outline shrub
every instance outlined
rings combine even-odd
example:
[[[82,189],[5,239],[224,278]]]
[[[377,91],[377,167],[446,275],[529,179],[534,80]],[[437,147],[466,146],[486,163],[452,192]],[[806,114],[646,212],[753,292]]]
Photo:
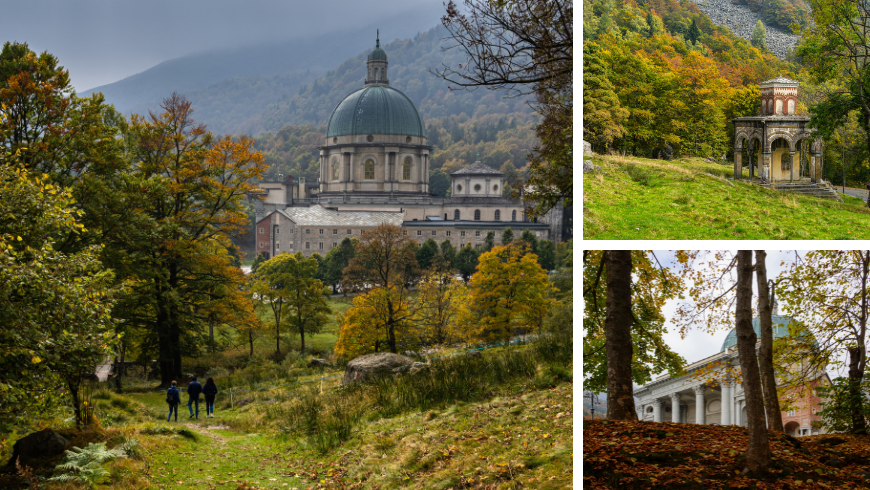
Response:
[[[92,488],[110,474],[107,470],[102,467],[102,463],[117,458],[126,457],[124,450],[120,446],[108,451],[105,441],[100,443],[91,443],[85,448],[74,447],[66,452],[66,462],[55,467],[61,473],[48,480],[64,483],[70,482],[82,484]]]

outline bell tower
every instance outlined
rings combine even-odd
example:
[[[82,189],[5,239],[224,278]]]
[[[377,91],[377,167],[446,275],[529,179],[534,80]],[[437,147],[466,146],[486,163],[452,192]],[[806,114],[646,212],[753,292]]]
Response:
[[[365,86],[389,86],[387,74],[387,67],[388,65],[386,53],[380,46],[379,41],[379,30],[377,31],[376,46],[368,56],[367,65],[367,74],[365,82]]]

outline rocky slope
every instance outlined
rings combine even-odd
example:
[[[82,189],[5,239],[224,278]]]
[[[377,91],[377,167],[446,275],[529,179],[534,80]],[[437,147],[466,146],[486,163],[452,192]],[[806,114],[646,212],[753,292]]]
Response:
[[[709,16],[713,23],[727,26],[738,36],[750,40],[755,25],[761,18],[760,13],[754,12],[744,5],[735,5],[729,0],[692,0],[699,5],[701,10]],[[767,48],[781,59],[785,58],[788,49],[796,45],[798,37],[790,32],[784,32],[776,27],[765,24],[767,35]]]

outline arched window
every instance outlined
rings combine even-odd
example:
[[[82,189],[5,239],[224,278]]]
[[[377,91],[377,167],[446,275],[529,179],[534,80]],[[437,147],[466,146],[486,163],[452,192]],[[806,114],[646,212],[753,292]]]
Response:
[[[496,221],[500,221],[500,210],[495,210],[494,216],[494,220]]]
[[[338,180],[339,180],[340,171],[340,167],[338,159],[334,159],[333,161],[332,168],[332,179],[337,181]]]
[[[454,212],[454,220],[459,220],[460,218],[460,210],[456,209]]]
[[[365,167],[364,178],[368,180],[374,179],[375,175],[375,165],[374,160],[368,158],[365,162]]]
[[[408,157],[404,160],[403,167],[403,180],[411,180],[411,173],[412,161],[410,157]]]
[[[512,216],[511,221],[516,221],[516,210],[513,210],[512,212]]]
[[[481,213],[479,209],[474,211],[474,219],[475,221],[479,221],[481,218]]]

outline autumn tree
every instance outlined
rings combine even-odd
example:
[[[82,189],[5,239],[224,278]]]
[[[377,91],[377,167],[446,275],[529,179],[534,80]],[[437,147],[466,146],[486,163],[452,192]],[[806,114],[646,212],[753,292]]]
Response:
[[[614,340],[613,331],[608,332],[607,327],[614,327],[612,316],[608,318],[608,305],[613,308],[613,296],[608,287],[612,283],[605,251],[584,251],[583,260],[584,334],[584,385],[595,392],[607,391],[609,401],[613,395],[609,391],[612,384],[623,386],[628,385],[628,396],[632,397],[631,408],[626,400],[621,406],[622,416],[632,419],[636,418],[633,407],[632,382],[641,385],[651,380],[653,375],[666,370],[673,374],[681,372],[686,362],[665,343],[663,335],[667,332],[662,308],[667,300],[675,298],[680,292],[682,285],[680,278],[668,270],[657,265],[657,260],[651,252],[631,251],[629,274],[637,278],[629,280],[630,305],[627,343],[616,347],[616,357],[613,351],[608,356],[608,348]],[[568,304],[569,296],[563,296],[572,290],[570,270],[559,272],[554,278],[554,282],[564,303]],[[627,372],[610,369],[612,362],[628,366]],[[628,376],[627,380],[610,379],[619,375]],[[616,339],[623,333],[616,331]]]
[[[423,342],[437,344],[444,344],[460,336],[456,328],[458,316],[467,296],[467,290],[463,283],[455,279],[451,272],[433,272],[417,285],[417,295],[413,305],[415,312],[414,321],[418,327],[418,335]]]
[[[241,233],[249,224],[241,201],[252,186],[249,181],[260,176],[263,169],[263,156],[252,150],[253,142],[249,139],[214,138],[202,124],[195,124],[191,103],[176,93],[161,103],[162,112],[145,117],[134,115],[125,136],[130,159],[139,162],[135,170],[139,191],[130,193],[129,214],[141,221],[123,247],[131,252],[129,267],[136,282],[123,300],[128,322],[142,328],[142,349],[156,354],[161,365],[161,379],[164,385],[182,375],[182,352],[195,353],[201,344],[197,340],[198,332],[206,325],[196,313],[195,305],[204,297],[214,297],[219,285],[233,283],[236,277],[222,273],[222,269],[205,270],[195,267],[212,255],[207,244]]]
[[[390,343],[405,344],[418,340],[408,335],[413,325],[413,312],[406,295],[400,296],[399,289],[379,287],[359,294],[353,298],[353,306],[342,315],[339,327],[339,337],[334,348],[335,355],[340,358],[349,360],[361,355],[388,350],[395,353],[390,347]]]
[[[752,278],[753,272],[752,251],[737,251],[736,260],[737,276],[735,310],[735,327],[746,405],[746,414],[749,433],[748,447],[745,454],[747,467],[750,471],[757,473],[766,470],[770,463],[771,457],[761,384],[761,380],[756,353],[756,344],[757,338],[752,325]]]
[[[865,400],[861,392],[866,366],[866,343],[868,320],[870,316],[870,251],[864,250],[844,251],[809,251],[802,257],[796,254],[790,268],[780,279],[778,291],[798,325],[803,326],[787,339],[791,346],[783,355],[784,362],[795,369],[782,373],[788,376],[789,384],[795,386],[813,381],[826,366],[833,368],[847,368],[852,415],[850,432],[857,434],[867,433],[867,423],[863,415]]]
[[[598,150],[602,152],[616,139],[622,137],[625,133],[623,123],[629,115],[628,111],[621,107],[620,101],[610,80],[608,71],[599,46],[595,43],[587,42],[584,46],[583,115],[583,139],[603,146]]]
[[[523,331],[536,326],[533,312],[542,308],[549,308],[555,302],[550,296],[551,287],[546,274],[537,263],[537,257],[527,252],[524,246],[496,246],[491,251],[481,254],[477,271],[471,278],[468,303],[475,306],[469,310],[472,320],[465,320],[473,335],[482,340],[509,340],[516,330]]]
[[[384,290],[371,297],[379,300],[371,302],[369,308],[376,308],[376,317],[382,321],[386,336],[387,345],[391,353],[398,353],[397,330],[409,320],[412,312],[408,307],[408,288],[417,282],[419,274],[416,257],[414,253],[416,245],[410,238],[404,235],[401,228],[393,225],[383,224],[373,229],[363,232],[360,236],[355,255],[344,272],[341,289],[348,291],[363,291],[368,288]]]

